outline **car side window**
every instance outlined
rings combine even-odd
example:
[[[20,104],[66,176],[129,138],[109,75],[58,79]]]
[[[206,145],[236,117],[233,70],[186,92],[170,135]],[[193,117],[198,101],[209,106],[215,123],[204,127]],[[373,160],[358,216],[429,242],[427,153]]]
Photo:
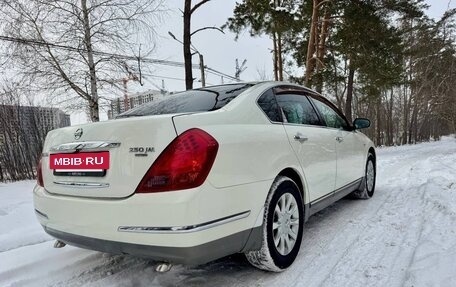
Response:
[[[258,104],[271,121],[276,122],[282,122],[282,116],[281,118],[279,107],[275,98],[274,91],[271,89],[267,91],[258,99]]]
[[[286,93],[276,95],[277,101],[284,115],[286,122],[296,124],[317,125],[321,124],[318,116],[316,112],[307,97],[303,95],[295,94],[290,94]]]
[[[340,128],[347,129],[348,127],[347,123],[346,122],[333,108],[328,105],[317,99],[313,98],[312,100],[319,111],[321,115],[325,121],[327,126],[333,128]]]

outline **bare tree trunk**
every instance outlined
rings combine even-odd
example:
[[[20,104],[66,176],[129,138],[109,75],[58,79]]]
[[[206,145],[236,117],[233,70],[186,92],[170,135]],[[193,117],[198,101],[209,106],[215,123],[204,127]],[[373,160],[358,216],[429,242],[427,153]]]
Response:
[[[193,88],[192,60],[191,45],[191,16],[192,12],[191,5],[191,0],[185,0],[184,4],[183,21],[183,50],[185,66],[185,76],[186,90],[189,90]]]
[[[377,99],[376,106],[376,144],[379,145],[383,145],[381,129],[382,129],[382,127],[381,122],[382,124],[381,117],[382,113],[381,108],[382,110],[382,105],[381,96],[379,95]]]
[[[278,71],[278,52],[277,37],[275,32],[273,32],[273,60],[274,76],[274,80],[277,81],[279,80]]]
[[[389,145],[389,146],[393,145],[394,140],[393,121],[393,115],[394,99],[393,97],[394,91],[395,90],[391,89],[389,102],[388,104],[388,108],[387,127],[387,136],[388,140],[387,145]]]
[[[347,95],[345,105],[345,115],[348,121],[351,122],[353,121],[352,116],[352,105],[353,95],[354,77],[355,71],[352,66],[350,62],[349,64],[349,71],[347,89]]]
[[[409,144],[416,143],[417,134],[417,118],[418,108],[417,99],[415,99],[415,101],[412,114],[411,121],[409,128],[409,137],[408,142]]]
[[[313,7],[311,23],[310,32],[307,51],[306,60],[305,84],[305,85],[309,86],[310,84],[310,80],[315,68],[315,58],[314,60],[316,37],[316,31],[318,23],[318,8],[319,0],[313,0]]]
[[[318,43],[316,59],[316,72],[318,75],[318,79],[316,85],[316,91],[320,93],[322,93],[323,87],[323,78],[321,74],[322,71],[324,67],[324,58],[326,50],[326,42],[328,35],[330,19],[330,14],[329,9],[326,9],[323,21],[321,25],[321,28],[319,33],[318,34]]]
[[[277,63],[278,69],[278,77],[279,81],[283,81],[283,64],[282,53],[283,55],[282,48],[282,39],[281,34],[279,31],[277,34],[277,50],[278,58],[277,56],[278,65]]]
[[[404,104],[403,109],[403,127],[402,144],[407,144],[408,134],[408,122],[410,102],[409,98],[407,94],[407,90],[408,90],[406,86],[404,86],[403,97]]]
[[[185,74],[186,90],[193,89],[193,83],[192,58],[192,46],[194,51],[200,55],[200,60],[202,59],[202,55],[197,51],[196,52],[194,48],[191,43],[191,38],[194,34],[203,30],[210,29],[214,29],[219,31],[223,33],[221,29],[217,27],[204,27],[191,32],[191,17],[194,12],[200,7],[211,0],[202,0],[197,3],[192,7],[192,0],[185,0],[184,4],[183,19],[183,50],[184,58]],[[202,78],[204,78],[204,64],[200,66],[202,74]],[[201,80],[204,81],[204,79]]]
[[[91,41],[91,32],[89,18],[89,13],[87,7],[87,0],[81,0],[81,5],[83,17],[84,35],[84,43],[87,50],[87,58],[89,70],[90,80],[90,89],[91,93],[90,97],[91,97],[89,105],[90,113],[90,117],[91,121],[95,122],[99,122],[99,111],[98,98],[97,81],[94,60],[93,53],[93,49]]]

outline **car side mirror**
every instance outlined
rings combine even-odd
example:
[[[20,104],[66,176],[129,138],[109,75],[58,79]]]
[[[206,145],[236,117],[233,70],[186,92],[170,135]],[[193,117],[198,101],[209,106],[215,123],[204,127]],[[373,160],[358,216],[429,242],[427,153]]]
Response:
[[[365,118],[356,118],[353,123],[354,128],[357,130],[358,129],[362,129],[370,127],[370,120]]]

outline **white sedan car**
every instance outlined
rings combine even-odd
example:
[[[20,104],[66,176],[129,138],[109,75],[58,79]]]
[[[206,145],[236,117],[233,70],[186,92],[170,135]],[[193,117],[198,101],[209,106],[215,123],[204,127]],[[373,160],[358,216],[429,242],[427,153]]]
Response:
[[[200,264],[242,251],[254,266],[268,271],[282,271],[293,263],[300,248],[305,221],[313,214],[346,195],[367,199],[374,194],[376,170],[376,156],[373,142],[357,130],[370,126],[369,120],[357,118],[352,125],[335,106],[312,90],[293,84],[278,82],[263,82],[214,86],[187,91],[155,100],[123,113],[114,120],[52,130],[47,136],[38,170],[38,181],[34,191],[34,201],[36,214],[45,231],[62,243],[104,252],[139,256],[170,263]]]

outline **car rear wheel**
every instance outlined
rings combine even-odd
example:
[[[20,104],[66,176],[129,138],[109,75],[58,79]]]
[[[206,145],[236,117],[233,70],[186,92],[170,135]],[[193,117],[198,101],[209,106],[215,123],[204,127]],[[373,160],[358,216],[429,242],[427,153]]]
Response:
[[[260,250],[250,251],[246,253],[247,260],[254,266],[262,270],[278,272],[283,271],[293,263],[299,251],[302,239],[304,214],[303,213],[303,202],[299,189],[294,181],[287,177],[279,176],[274,182],[268,195],[265,205],[262,246]]]
[[[366,163],[366,167],[364,181],[362,188],[352,193],[353,197],[360,199],[368,199],[372,197],[375,191],[376,175],[375,159],[373,155],[374,154],[369,153],[368,158]]]

